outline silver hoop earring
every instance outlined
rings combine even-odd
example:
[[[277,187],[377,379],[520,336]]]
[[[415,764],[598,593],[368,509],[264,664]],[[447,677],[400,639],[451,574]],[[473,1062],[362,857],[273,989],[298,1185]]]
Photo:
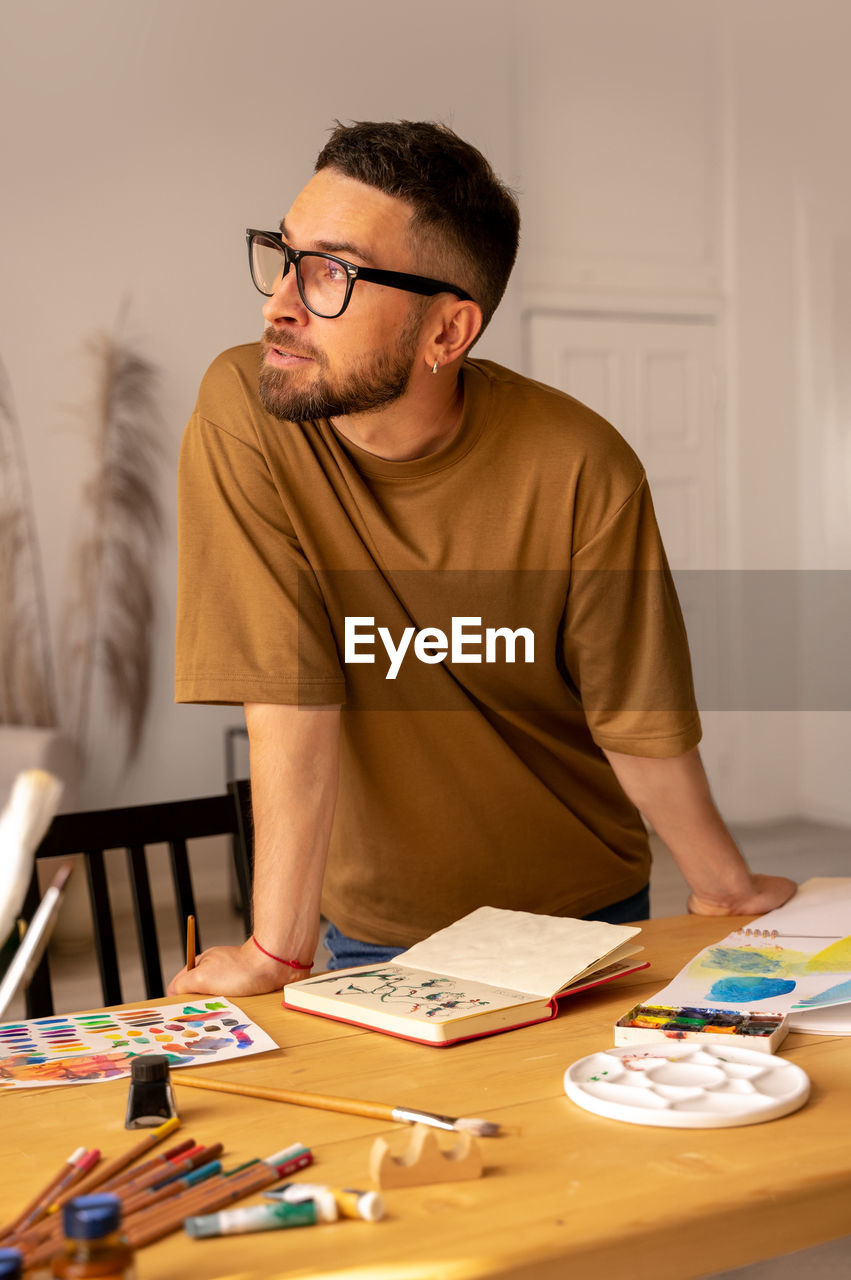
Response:
[[[439,369],[439,361],[436,359],[432,367],[432,374],[437,374]]]

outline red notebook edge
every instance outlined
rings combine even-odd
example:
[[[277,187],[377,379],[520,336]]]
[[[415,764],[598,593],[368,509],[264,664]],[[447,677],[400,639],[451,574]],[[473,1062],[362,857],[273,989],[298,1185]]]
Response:
[[[368,1022],[313,1010],[307,1010],[288,1005],[286,1001],[286,986],[283,990],[281,1007],[293,1013],[322,1017],[328,1020],[363,1029],[432,1048],[446,1048],[470,1041],[491,1037],[545,1022],[554,1019],[560,1012],[560,1001],[568,997],[617,980],[649,967],[650,961],[646,960],[600,978],[591,980],[558,993],[549,1000],[548,1012],[543,1016],[505,1026],[440,1041],[436,1041],[377,1027]]]

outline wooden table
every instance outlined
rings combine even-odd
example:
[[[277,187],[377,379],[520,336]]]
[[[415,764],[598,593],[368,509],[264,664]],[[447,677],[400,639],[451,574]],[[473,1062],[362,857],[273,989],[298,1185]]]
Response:
[[[770,1123],[719,1130],[665,1130],[599,1118],[576,1107],[563,1093],[563,1072],[572,1061],[613,1044],[612,1023],[634,1003],[660,990],[695,952],[745,921],[679,917],[649,922],[643,935],[651,969],[568,1001],[556,1021],[447,1049],[425,1047],[283,1009],[276,994],[237,1001],[283,1047],[277,1052],[203,1069],[212,1076],[416,1106],[456,1116],[469,1115],[498,1120],[510,1135],[481,1141],[486,1168],[482,1179],[387,1192],[388,1217],[377,1225],[351,1220],[311,1228],[193,1242],[181,1232],[139,1253],[139,1280],[236,1280],[315,1277],[340,1280],[469,1280],[483,1276],[595,1280],[622,1275],[632,1280],[684,1280],[842,1236],[851,1229],[849,1147],[851,1039],[790,1035],[781,1050],[810,1074],[813,1093],[803,1110]],[[350,1116],[176,1087],[184,1134],[204,1143],[225,1142],[228,1163],[270,1153],[298,1140],[313,1148],[317,1163],[305,1178],[346,1186],[367,1186],[369,1150],[376,1135],[389,1136],[401,1151],[411,1129]],[[4,1159],[0,1167],[0,1196],[6,1218],[31,1197],[76,1145],[99,1145],[108,1159],[134,1141],[122,1128],[128,1083],[124,1080],[89,1086],[7,1092],[0,1099]]]

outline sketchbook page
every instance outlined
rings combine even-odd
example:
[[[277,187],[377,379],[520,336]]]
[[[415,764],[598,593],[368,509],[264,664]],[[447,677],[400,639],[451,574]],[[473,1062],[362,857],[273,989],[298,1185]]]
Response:
[[[640,928],[488,907],[482,907],[418,943],[397,957],[398,962],[434,972],[492,985],[511,988],[548,998],[640,933]]]
[[[529,1004],[532,999],[530,992],[499,987],[423,970],[401,963],[400,958],[377,966],[362,966],[307,978],[285,988],[284,995],[288,1005],[295,996],[298,1007],[309,1008],[312,996],[340,1003],[339,1015],[344,1017],[346,1006],[364,1022],[370,1013],[387,1013],[414,1022],[440,1023],[499,1009]]]
[[[60,1015],[0,1025],[0,1087],[26,1087],[97,1082],[130,1075],[132,1059],[146,1053],[166,1054],[171,1068],[225,1060],[279,1048],[273,1039],[224,997],[201,997],[159,1008],[141,1007],[84,1014]]]

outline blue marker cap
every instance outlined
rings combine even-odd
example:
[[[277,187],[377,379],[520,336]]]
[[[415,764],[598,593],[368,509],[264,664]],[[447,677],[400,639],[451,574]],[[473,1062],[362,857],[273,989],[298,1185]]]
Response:
[[[63,1206],[63,1224],[65,1235],[72,1239],[96,1239],[112,1233],[118,1229],[121,1219],[121,1202],[117,1196],[105,1193],[74,1197]]]
[[[17,1248],[0,1248],[0,1280],[19,1280],[22,1274],[23,1256]]]

